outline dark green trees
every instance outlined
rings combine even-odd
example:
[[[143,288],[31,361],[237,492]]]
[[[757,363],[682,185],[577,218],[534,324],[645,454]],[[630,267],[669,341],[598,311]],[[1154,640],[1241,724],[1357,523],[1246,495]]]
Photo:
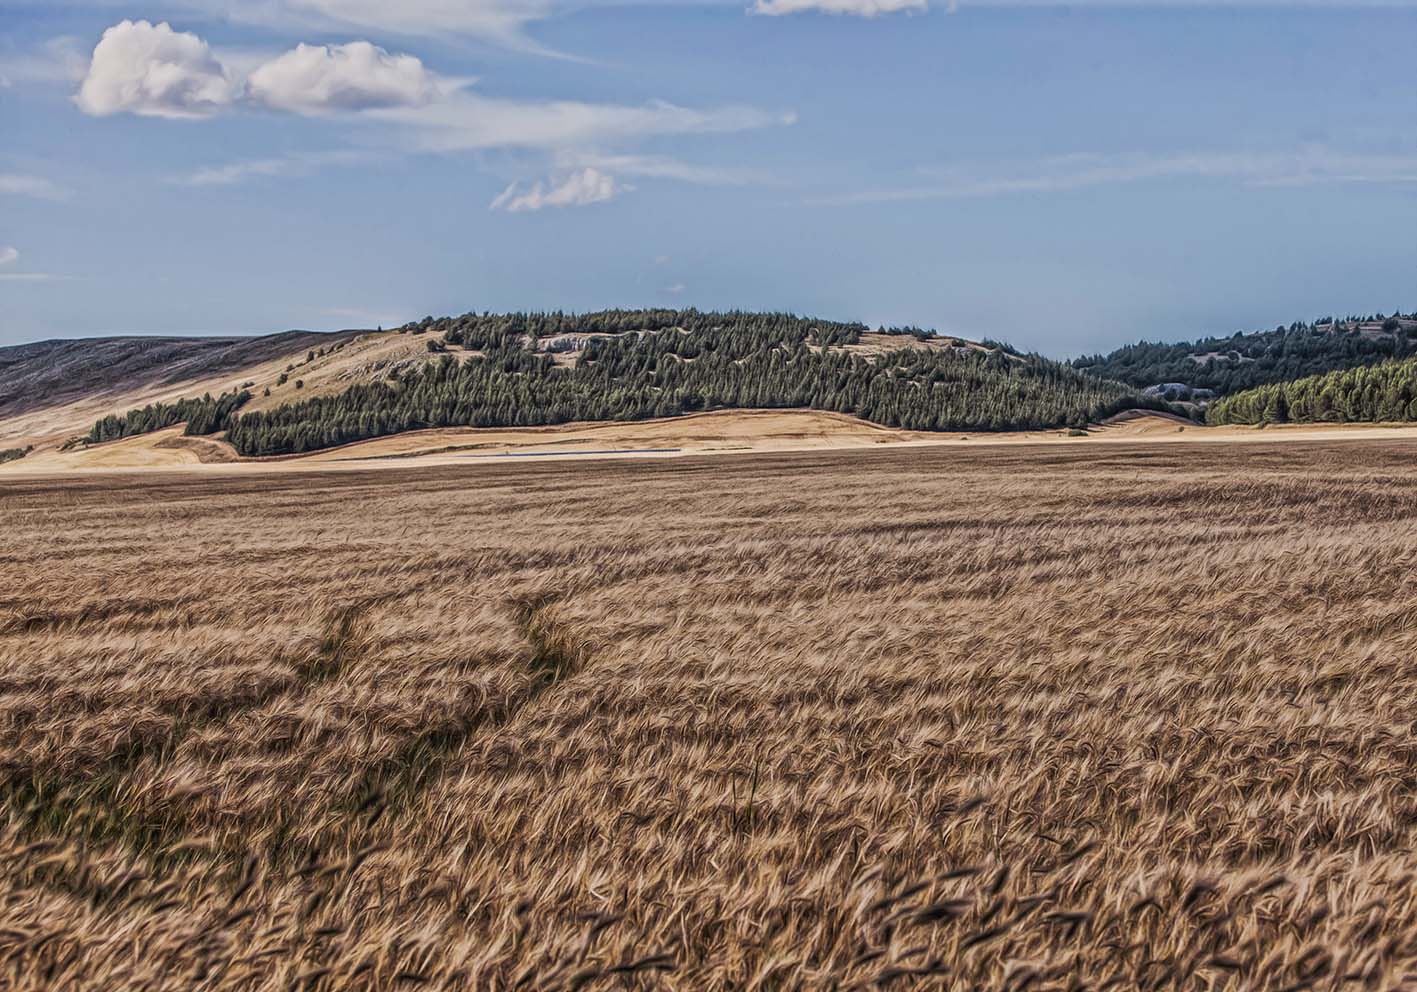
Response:
[[[1107,355],[1086,356],[1073,361],[1075,367],[1139,387],[1172,382],[1210,390],[1221,396],[1269,383],[1288,381],[1331,371],[1366,366],[1417,355],[1417,339],[1408,335],[1414,318],[1376,317],[1334,321],[1331,317],[1311,324],[1298,323],[1268,331],[1174,344],[1142,342],[1119,349]]]
[[[1214,424],[1255,424],[1265,422],[1385,422],[1417,420],[1417,359],[1343,370],[1283,383],[1268,384],[1217,400],[1207,411],[1207,421]]]
[[[158,403],[130,411],[122,416],[112,415],[97,421],[85,439],[86,443],[97,443],[156,431],[185,421],[188,425],[183,433],[194,436],[215,433],[226,428],[232,414],[251,398],[251,393],[244,390],[238,393],[225,393],[214,400],[208,393],[199,399],[183,399],[170,404]]]

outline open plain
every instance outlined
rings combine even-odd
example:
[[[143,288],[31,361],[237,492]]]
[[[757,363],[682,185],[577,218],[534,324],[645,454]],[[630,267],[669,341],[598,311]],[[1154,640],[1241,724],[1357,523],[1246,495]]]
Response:
[[[606,461],[527,460],[359,469],[0,476],[0,986],[11,989],[764,989],[892,987],[1047,989],[1400,989],[1417,983],[1417,696],[1414,567],[1417,563],[1417,442],[1376,435],[1368,441],[919,447]]]

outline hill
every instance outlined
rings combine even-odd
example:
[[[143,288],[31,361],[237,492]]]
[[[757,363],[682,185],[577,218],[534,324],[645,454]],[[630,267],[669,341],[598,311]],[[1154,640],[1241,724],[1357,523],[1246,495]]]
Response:
[[[1165,410],[1168,404],[1040,356],[909,328],[872,331],[864,325],[770,313],[618,310],[583,314],[549,313],[478,314],[423,320],[391,331],[277,335],[247,339],[106,339],[0,349],[0,394],[13,397],[7,415],[0,415],[0,449],[22,453],[100,444],[185,424],[187,436],[221,436],[241,457],[299,454],[409,431],[469,427],[527,428],[581,422],[632,422],[716,410],[795,409],[844,414],[889,428],[916,431],[1036,430],[1087,423],[1136,406]]]
[[[1340,370],[1287,382],[1267,384],[1217,400],[1207,411],[1207,422],[1218,424],[1399,422],[1417,420],[1417,358],[1374,366]]]
[[[487,314],[425,320],[400,330],[424,336],[437,361],[339,392],[233,417],[226,436],[243,456],[298,453],[411,430],[457,426],[524,427],[583,421],[631,421],[719,409],[803,408],[850,414],[884,426],[924,431],[1033,429],[1092,421],[1136,405],[1166,406],[1131,389],[1050,360],[911,329],[874,333],[861,324],[825,321],[778,313],[616,310],[587,314]],[[440,354],[455,347],[462,355]]]
[[[1344,369],[1362,367],[1417,354],[1417,314],[1339,318],[1330,317],[1254,333],[1236,333],[1228,337],[1210,337],[1191,342],[1169,344],[1145,341],[1123,347],[1106,355],[1085,356],[1072,362],[1075,368],[1178,399],[1209,399],[1266,384]]]

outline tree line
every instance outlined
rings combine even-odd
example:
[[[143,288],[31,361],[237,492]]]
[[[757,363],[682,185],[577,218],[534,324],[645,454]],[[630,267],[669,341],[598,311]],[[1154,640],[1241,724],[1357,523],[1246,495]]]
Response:
[[[860,341],[865,325],[812,320],[781,313],[616,310],[589,314],[473,314],[409,324],[408,331],[441,333],[449,342],[481,352],[461,360],[448,354],[398,378],[356,385],[344,392],[231,418],[226,437],[243,456],[299,453],[415,429],[461,426],[484,427],[537,426],[584,420],[634,420],[729,408],[809,408],[850,414],[888,426],[927,431],[1037,429],[1085,423],[1137,405],[1169,410],[1163,401],[1140,397],[1130,388],[1038,356],[956,347],[890,350],[868,356],[844,348]],[[572,367],[563,366],[537,345],[540,338],[567,335],[613,334],[589,339]]]
[[[251,398],[251,392],[243,390],[235,393],[224,393],[213,399],[209,393],[198,399],[180,399],[172,403],[154,403],[121,415],[109,415],[97,421],[87,436],[83,437],[84,442],[92,444],[148,433],[186,422],[185,434],[191,436],[211,434],[228,428],[232,420],[232,415]]]
[[[1217,400],[1207,411],[1207,422],[1215,424],[1231,424],[1343,422],[1389,422],[1417,420],[1417,359],[1330,372],[1283,383],[1267,384]]]
[[[651,334],[674,329],[690,334],[744,332],[787,344],[809,339],[818,346],[856,344],[869,328],[858,322],[807,320],[786,313],[702,312],[692,308],[684,310],[660,309],[618,309],[579,314],[563,312],[467,313],[457,317],[429,318],[398,328],[402,332],[441,334],[445,343],[477,350],[496,350],[534,344],[538,339],[562,336],[622,335],[634,332]],[[896,329],[898,333],[926,334],[917,328]]]
[[[1417,355],[1417,337],[1408,334],[1414,315],[1364,315],[1338,319],[1328,317],[1257,333],[1237,333],[1229,337],[1210,337],[1191,342],[1172,344],[1144,341],[1121,348],[1106,355],[1084,356],[1073,361],[1074,367],[1139,387],[1175,382],[1223,396],[1268,383],[1282,382],[1331,371],[1366,366]],[[1364,332],[1360,324],[1377,325],[1378,333]]]

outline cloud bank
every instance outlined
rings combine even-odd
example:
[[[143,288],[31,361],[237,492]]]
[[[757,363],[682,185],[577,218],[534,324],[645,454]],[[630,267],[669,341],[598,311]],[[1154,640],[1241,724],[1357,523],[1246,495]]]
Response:
[[[245,80],[215,55],[206,42],[194,34],[176,31],[168,24],[126,20],[106,30],[95,49],[75,100],[81,110],[96,117],[121,113],[168,118],[209,118],[241,102],[308,116],[424,104],[438,97],[438,79],[413,55],[394,55],[364,40],[330,46],[304,44],[254,68]]]
[[[513,100],[474,93],[468,81],[438,76],[414,55],[391,53],[365,40],[331,45],[301,44],[275,57],[222,56],[195,34],[174,30],[168,23],[126,20],[107,29],[95,49],[74,100],[82,111],[95,117],[121,114],[182,119],[205,119],[244,108],[315,117],[337,117],[377,128],[368,144],[383,146],[384,154],[474,152],[495,149],[531,150],[549,156],[559,178],[509,186],[493,203],[493,209],[520,212],[604,202],[629,189],[616,174],[704,182],[747,182],[742,175],[695,167],[663,157],[625,154],[624,145],[659,136],[725,133],[794,123],[796,117],[741,105],[701,109],[655,100],[633,105],[563,100]],[[222,186],[265,177],[308,174],[323,166],[351,164],[378,156],[368,150],[262,156],[205,168],[173,180],[191,186]],[[462,5],[424,7],[424,13],[453,16]],[[349,12],[366,7],[340,2],[328,4]],[[912,0],[868,0],[875,3],[916,2]]]

